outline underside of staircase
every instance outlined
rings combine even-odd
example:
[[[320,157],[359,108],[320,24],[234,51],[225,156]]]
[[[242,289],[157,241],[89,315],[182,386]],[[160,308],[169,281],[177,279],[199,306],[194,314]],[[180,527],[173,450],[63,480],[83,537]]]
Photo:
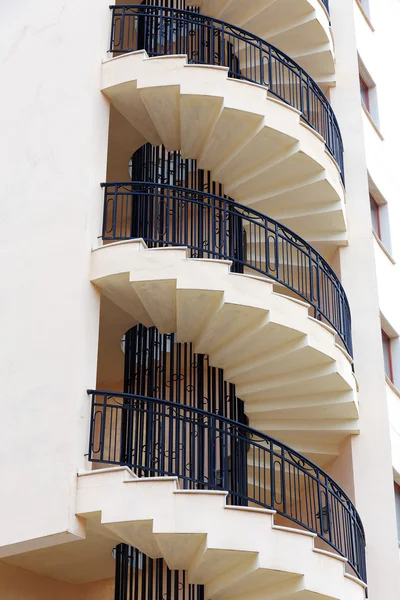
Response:
[[[228,69],[224,67],[187,64],[187,56],[163,56],[149,59],[145,51],[139,51],[104,62],[102,89],[113,105],[138,133],[138,146],[147,141],[155,145],[163,144],[169,150],[181,150],[183,157],[197,159],[199,168],[211,171],[214,180],[224,185],[225,193],[236,201],[260,211],[288,226],[325,253],[347,244],[344,191],[338,166],[329,153],[321,136],[302,120],[297,110],[269,95],[267,89],[258,85],[228,77]],[[123,127],[119,134],[116,128],[111,137],[114,147],[123,133]]]
[[[218,600],[233,599],[300,600],[360,600],[364,598],[364,585],[345,571],[346,559],[317,548],[314,534],[302,530],[289,528],[275,524],[275,511],[227,506],[225,492],[186,491],[178,489],[176,478],[158,478],[136,479],[126,468],[87,473],[78,477],[76,513],[87,521],[87,537],[96,532],[114,538],[117,543],[122,541],[134,546],[152,558],[164,558],[170,568],[187,571],[189,582],[206,585],[206,597]]]
[[[130,326],[141,323],[148,327],[156,326],[161,333],[176,332],[180,342],[193,342],[195,352],[209,355],[211,364],[224,370],[226,380],[236,385],[237,394],[245,403],[245,411],[249,418],[251,427],[289,444],[319,464],[327,465],[338,456],[340,444],[348,435],[358,433],[358,412],[355,380],[350,357],[337,343],[334,330],[310,316],[308,304],[274,292],[273,281],[263,278],[232,273],[228,261],[204,259],[188,259],[186,248],[161,248],[149,250],[141,240],[104,245],[93,253],[91,280],[101,290],[103,295],[131,318]]]

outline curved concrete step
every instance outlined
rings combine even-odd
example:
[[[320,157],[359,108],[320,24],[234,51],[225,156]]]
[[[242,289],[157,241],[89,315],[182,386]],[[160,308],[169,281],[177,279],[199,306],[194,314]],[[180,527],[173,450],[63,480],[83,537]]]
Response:
[[[155,145],[163,143],[168,150],[181,150],[184,157],[197,159],[199,167],[211,171],[214,180],[224,184],[226,193],[244,205],[251,206],[273,218],[284,214],[292,227],[334,247],[346,244],[347,237],[344,210],[344,192],[338,167],[328,152],[321,136],[301,121],[298,111],[268,95],[266,88],[246,82],[228,78],[228,68],[199,65],[188,65],[186,56],[165,56],[149,59],[144,50],[108,60],[103,66],[102,90],[114,106],[140,134],[139,139],[148,141]]]
[[[238,26],[258,36],[274,45],[294,59],[324,88],[334,84],[335,80],[334,45],[332,34],[330,29],[329,16],[321,0],[255,0],[245,3],[241,0],[198,0],[197,4],[201,9],[202,13]]]
[[[297,441],[304,453],[323,466],[339,453],[339,445],[348,435],[358,432],[356,386],[350,357],[337,345],[334,331],[310,316],[308,304],[274,292],[272,280],[230,273],[230,262],[205,259],[188,259],[186,248],[165,248],[148,250],[142,241],[136,240],[108,245],[98,249],[92,255],[91,281],[102,290],[103,294],[131,316],[133,325],[139,321],[147,326],[155,325],[162,333],[177,332],[178,340],[193,342],[195,351],[209,355],[212,365],[225,369],[225,378],[236,385],[238,396],[244,400],[251,426],[280,440],[289,441],[291,446],[297,449]]]
[[[363,600],[365,585],[345,572],[345,559],[317,548],[314,533],[275,525],[275,511],[227,506],[225,492],[186,491],[178,490],[176,478],[135,479],[125,470],[118,469],[88,473],[78,477],[76,513],[90,522],[90,531],[114,537],[116,541],[131,544],[153,558],[164,558],[171,569],[181,569],[188,572],[189,583],[206,585],[206,597],[214,600],[252,598],[279,600],[312,598],[318,600]]]

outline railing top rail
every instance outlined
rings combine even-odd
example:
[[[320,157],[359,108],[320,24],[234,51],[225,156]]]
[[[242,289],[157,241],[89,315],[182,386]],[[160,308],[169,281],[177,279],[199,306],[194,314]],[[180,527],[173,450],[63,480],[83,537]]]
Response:
[[[188,202],[192,204],[203,204],[201,199],[206,198],[225,206],[231,211],[235,211],[245,222],[269,232],[273,231],[279,239],[290,245],[307,257],[314,267],[320,269],[328,279],[339,295],[341,304],[345,307],[348,315],[349,332],[341,331],[333,318],[318,306],[320,313],[336,331],[342,340],[347,350],[351,356],[351,338],[350,325],[351,319],[349,303],[346,294],[339,278],[330,265],[315,248],[300,236],[290,229],[262,213],[252,208],[238,204],[233,200],[205,191],[192,189],[174,185],[161,183],[128,181],[126,182],[113,182],[101,183],[106,195],[115,196],[122,194],[142,194],[162,196],[161,190],[172,192],[179,195]],[[315,308],[316,298],[310,298],[298,291],[301,296]],[[269,277],[277,279],[273,273],[265,271]],[[249,261],[244,261],[243,265],[253,268]]]
[[[135,4],[124,4],[122,5],[110,6],[114,15],[119,11],[125,13],[130,10],[138,12],[148,17],[162,13],[165,15],[176,16],[197,23],[217,25],[223,30],[226,35],[235,37],[248,44],[264,49],[270,57],[273,55],[285,63],[285,67],[291,69],[300,75],[302,82],[306,82],[308,86],[311,86],[312,91],[324,107],[332,122],[340,148],[338,149],[340,156],[337,155],[335,150],[330,145],[324,135],[328,149],[333,157],[338,163],[342,178],[344,181],[344,174],[342,161],[343,147],[343,142],[339,126],[335,115],[330,103],[321,88],[302,66],[287,54],[269,42],[258,36],[235,25],[223,21],[219,19],[188,10],[160,6]],[[309,117],[303,109],[301,112],[303,117],[314,129],[319,130],[315,123],[310,122]],[[113,46],[113,38],[111,41],[110,51],[119,52]],[[270,86],[269,92],[280,97],[280,95],[274,92],[273,86]],[[294,106],[292,102],[282,98],[285,102]],[[255,83],[264,83],[262,82],[254,80]],[[326,6],[326,0],[322,0]],[[322,131],[318,132],[323,135]],[[304,103],[302,99],[301,104]]]
[[[128,182],[109,182],[100,184],[102,188],[107,188],[112,186],[121,187],[127,186],[140,188],[141,187],[150,187],[158,189],[164,188],[174,190],[194,196],[205,197],[215,199],[230,206],[234,209],[243,210],[244,212],[243,217],[247,220],[255,219],[253,221],[259,225],[258,220],[265,221],[276,226],[290,236],[291,241],[296,240],[300,245],[310,249],[317,256],[320,263],[337,283],[339,287],[343,287],[338,277],[329,264],[316,249],[303,238],[289,228],[270,217],[252,208],[240,204],[231,199],[208,192],[169,184],[149,182],[139,182],[132,181]],[[125,193],[129,193],[132,190],[125,190]],[[192,197],[188,200],[195,202]]]
[[[313,462],[285,444],[247,425],[217,414],[198,408],[166,400],[128,393],[88,389],[87,393],[92,396],[92,408],[118,409],[130,412],[149,410],[149,406],[143,408],[134,405],[135,401],[173,409],[172,415],[165,412],[163,407],[161,414],[165,418],[182,419],[182,413],[185,421],[191,419],[190,415],[197,415],[206,419],[205,423],[216,436],[224,432],[246,441],[247,446],[256,448],[256,452],[263,451],[277,457],[285,463],[293,466],[303,472],[306,477],[323,487],[329,495],[331,508],[333,502],[337,502],[348,515],[359,534],[354,531],[355,540],[359,536],[360,541],[365,547],[365,534],[362,522],[357,510],[349,497],[330,475]],[[314,531],[322,538],[344,556],[346,548],[338,548],[319,531]],[[112,399],[119,399],[131,402],[131,404],[112,404],[107,401]],[[226,428],[210,424],[210,420],[217,421],[221,424],[227,424]],[[365,577],[365,573],[357,573],[361,578]],[[151,415],[155,416],[154,408],[151,408]],[[102,401],[95,401],[98,396],[102,397]],[[292,519],[302,525],[302,520]],[[362,553],[362,549],[358,548],[357,552]],[[352,566],[357,572],[357,568],[353,563]],[[310,528],[304,521],[304,527]]]
[[[334,481],[332,477],[328,474],[315,463],[282,442],[245,424],[240,423],[222,415],[210,412],[203,409],[182,404],[175,402],[137,394],[131,394],[120,392],[112,392],[105,390],[98,390],[88,389],[86,394],[94,396],[102,396],[102,397],[127,399],[153,402],[176,409],[180,409],[195,413],[205,417],[211,417],[227,424],[237,426],[240,430],[249,434],[254,435],[271,444],[278,446],[297,458],[305,465],[309,466],[325,480],[333,483],[336,490],[340,493],[341,497],[353,505],[352,501],[340,486]],[[129,405],[124,405],[123,408],[129,410],[135,408]],[[104,406],[104,402],[100,402],[99,406]],[[253,444],[257,445],[257,442],[249,441]],[[356,510],[354,506],[354,514],[358,514]],[[265,447],[259,446],[265,449]]]

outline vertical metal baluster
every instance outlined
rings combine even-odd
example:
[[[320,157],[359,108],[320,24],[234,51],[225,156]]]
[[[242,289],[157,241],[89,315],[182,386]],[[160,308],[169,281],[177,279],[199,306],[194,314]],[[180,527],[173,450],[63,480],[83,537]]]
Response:
[[[122,7],[120,15],[119,39],[118,44],[116,44],[114,38],[113,43],[113,51],[117,50],[116,49],[120,52],[124,52],[125,51],[124,46],[124,31],[125,11],[125,7]],[[114,33],[115,35],[115,30]]]
[[[95,422],[95,412],[96,394],[93,392],[91,395],[91,403],[90,424],[89,439],[88,460],[92,462],[93,456],[94,447],[96,431]]]

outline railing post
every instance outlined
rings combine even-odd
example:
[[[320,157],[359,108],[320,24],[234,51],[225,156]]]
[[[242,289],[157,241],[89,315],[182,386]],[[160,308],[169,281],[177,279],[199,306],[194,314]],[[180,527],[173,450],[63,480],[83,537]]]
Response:
[[[268,90],[272,92],[273,92],[272,77],[272,49],[270,45],[269,47],[269,51],[268,70]]]
[[[324,488],[325,486],[326,507],[326,513],[328,533],[329,538],[328,538],[331,543],[332,541],[332,531],[331,512],[331,508],[330,504],[331,504],[329,488],[327,483],[325,479]]]
[[[91,409],[90,424],[89,439],[88,460],[92,462],[93,456],[94,436],[95,424],[94,420],[95,416],[95,406],[94,408],[95,400],[95,392],[91,392]]]
[[[275,238],[274,240],[275,254],[274,258],[275,262],[275,275],[278,281],[280,277],[280,265],[279,244],[279,227],[277,223],[275,223]]]
[[[124,51],[124,40],[125,20],[125,14],[126,10],[125,7],[123,7],[121,13],[121,18],[120,37],[120,42],[119,47],[120,45],[120,51]]]
[[[110,7],[111,11],[111,20],[112,18],[111,27],[110,39],[109,52],[112,53],[113,51],[114,44],[115,28],[115,12],[116,8],[117,7],[114,6]]]
[[[281,470],[281,480],[282,502],[282,509],[284,514],[287,515],[287,505],[286,488],[286,484],[285,461],[285,450],[283,446],[281,448],[281,462],[280,466]]]
[[[306,114],[306,117],[309,122],[310,122],[311,111],[310,110],[310,79],[307,73],[306,82],[307,80],[307,85],[306,89],[307,91],[306,95],[307,105],[307,112],[304,111],[304,107],[303,110],[303,114]]]
[[[304,73],[302,69],[301,68],[299,72],[300,86],[300,110],[303,115],[304,113],[304,104],[303,87],[304,81],[303,77]]]
[[[106,237],[107,229],[107,208],[108,210],[107,201],[107,184],[103,183],[102,183],[100,187],[104,189],[103,198],[103,216],[102,233],[102,237],[103,241]],[[113,230],[111,230],[112,232],[113,234]]]
[[[116,228],[117,216],[117,210],[118,196],[119,186],[116,184],[114,187],[113,201],[112,222],[112,231],[115,235]],[[107,185],[106,189],[107,197],[108,195],[108,187]]]
[[[220,63],[221,65],[225,65],[225,27],[224,23],[222,23],[221,32],[221,56]],[[215,65],[215,60],[214,63]]]
[[[263,85],[265,84],[264,64],[263,57],[263,45],[261,41],[259,43],[259,49],[260,69],[260,84]]]
[[[105,434],[107,418],[107,395],[103,393],[103,404],[102,409],[101,415],[102,413],[101,427],[99,447],[100,451],[100,461],[104,461]],[[96,398],[95,392],[93,396],[93,400],[95,403],[95,396]]]

